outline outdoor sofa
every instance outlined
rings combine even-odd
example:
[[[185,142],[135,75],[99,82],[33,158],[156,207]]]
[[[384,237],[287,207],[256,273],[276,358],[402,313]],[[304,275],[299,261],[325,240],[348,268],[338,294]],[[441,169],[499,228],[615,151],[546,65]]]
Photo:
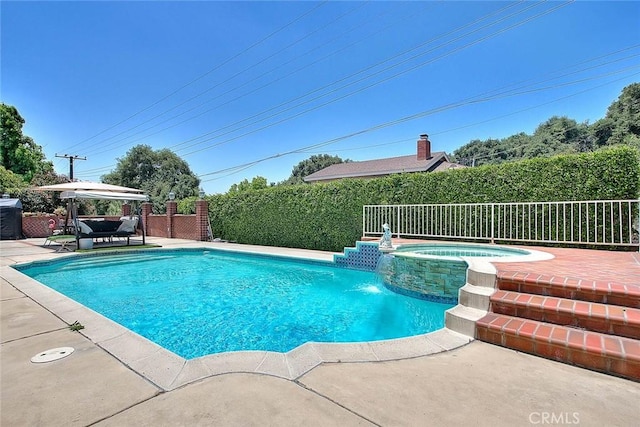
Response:
[[[131,236],[136,235],[137,219],[122,218],[121,220],[78,220],[78,233],[80,239],[87,238],[95,239],[100,238],[112,240],[113,237],[127,238],[127,245],[129,245]]]

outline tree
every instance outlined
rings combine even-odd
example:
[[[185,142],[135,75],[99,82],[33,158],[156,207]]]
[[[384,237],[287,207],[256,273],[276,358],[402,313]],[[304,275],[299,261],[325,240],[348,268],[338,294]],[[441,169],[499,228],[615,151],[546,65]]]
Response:
[[[29,182],[36,173],[53,171],[53,164],[46,160],[41,146],[37,145],[30,137],[23,135],[22,130],[25,121],[15,107],[1,103],[0,108],[0,165],[6,169],[22,177],[25,182]]]
[[[309,158],[300,162],[294,167],[290,176],[287,180],[281,182],[280,185],[295,185],[304,183],[303,178],[309,175],[325,168],[331,165],[347,162],[352,162],[349,159],[343,160],[338,156],[331,156],[327,154],[321,155],[313,155]]]
[[[596,140],[597,146],[620,144],[629,144],[640,148],[640,83],[635,83],[628,86],[623,89],[619,98],[610,105],[604,118],[596,122],[592,127],[592,134]]]
[[[22,182],[22,185],[6,191],[12,196],[20,199],[22,203],[24,212],[38,212],[53,213],[56,208],[64,207],[67,203],[59,198],[60,192],[38,191],[29,188],[40,186],[65,183],[70,180],[64,175],[59,175],[52,171],[37,173],[29,183]],[[5,172],[1,172],[5,169],[0,167],[0,176],[7,176]]]
[[[474,140],[454,151],[453,156],[456,162],[469,166],[474,165],[493,164],[529,158],[546,157],[561,154],[592,151],[606,145],[625,144],[640,148],[640,83],[635,83],[623,88],[620,97],[609,106],[606,116],[591,125],[587,122],[579,123],[567,117],[554,116],[539,125],[531,136],[523,133],[500,139]]]
[[[606,116],[591,125],[587,122],[579,123],[567,117],[554,116],[539,125],[531,136],[523,133],[500,139],[474,140],[454,151],[453,156],[457,162],[466,165],[494,164],[523,159],[592,151],[607,145],[626,144],[640,149],[640,83],[634,83],[624,88],[619,98],[609,106]]]
[[[200,181],[190,169],[188,164],[169,149],[163,149],[155,151],[148,145],[138,145],[129,150],[125,156],[119,159],[115,170],[101,178],[106,183],[141,189],[150,196],[150,200],[153,204],[153,212],[158,213],[163,213],[167,210],[165,203],[170,192],[174,193],[176,199],[184,198],[198,195]]]
[[[588,126],[586,123],[578,124],[575,120],[564,117],[553,116],[549,119],[538,126],[533,134],[530,145],[524,152],[526,158],[543,157],[547,157],[560,154],[566,154],[580,151],[579,147],[582,141],[588,134]]]
[[[29,185],[23,181],[22,177],[5,168],[5,167],[0,165],[0,192],[12,195],[17,191],[26,187]]]
[[[508,147],[504,146],[501,140],[494,139],[489,139],[483,141],[476,139],[455,151],[454,156],[455,161],[466,166],[478,166],[484,164],[493,164],[501,161],[506,151],[508,151]]]
[[[266,178],[259,176],[255,176],[250,183],[246,178],[238,184],[233,184],[230,188],[228,192],[231,193],[235,193],[247,191],[264,189],[268,187]]]

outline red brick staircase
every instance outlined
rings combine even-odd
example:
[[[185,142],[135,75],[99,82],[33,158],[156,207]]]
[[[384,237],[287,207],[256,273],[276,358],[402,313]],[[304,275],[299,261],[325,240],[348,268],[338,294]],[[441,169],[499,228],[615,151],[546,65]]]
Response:
[[[490,312],[476,322],[476,339],[562,362],[634,380],[640,382],[640,286],[554,277],[544,277],[534,274],[500,271],[497,278],[497,290],[490,298]]]

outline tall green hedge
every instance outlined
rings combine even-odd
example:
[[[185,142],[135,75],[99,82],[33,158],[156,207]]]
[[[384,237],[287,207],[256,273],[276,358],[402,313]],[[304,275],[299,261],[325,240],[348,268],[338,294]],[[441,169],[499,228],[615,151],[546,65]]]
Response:
[[[366,204],[404,204],[510,202],[633,199],[640,195],[640,162],[638,150],[622,146],[591,153],[569,155],[433,173],[399,174],[377,179],[349,179],[325,184],[273,187],[262,190],[207,197],[214,236],[242,243],[334,251],[340,251],[360,238],[362,231],[362,206]]]

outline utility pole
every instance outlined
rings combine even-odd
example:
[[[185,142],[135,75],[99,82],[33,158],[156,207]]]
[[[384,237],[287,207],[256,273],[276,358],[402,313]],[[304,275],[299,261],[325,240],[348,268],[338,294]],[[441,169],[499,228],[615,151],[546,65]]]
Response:
[[[70,181],[73,182],[74,179],[73,174],[73,168],[74,160],[86,160],[86,157],[82,157],[75,155],[70,155],[66,154],[62,155],[55,154],[55,157],[64,158],[68,158],[70,163],[69,174]]]
[[[67,155],[69,154],[58,155],[56,152],[55,157],[62,158],[68,158],[70,163],[69,172],[69,176],[70,182],[74,182],[73,171],[73,166],[74,160],[86,160],[86,157],[82,157],[75,155]],[[67,210],[65,219],[64,230],[64,234],[68,234],[68,226],[69,216],[72,215],[73,203],[70,197],[67,202]],[[76,241],[78,238],[76,233],[76,235]],[[78,244],[78,241],[75,242]]]

